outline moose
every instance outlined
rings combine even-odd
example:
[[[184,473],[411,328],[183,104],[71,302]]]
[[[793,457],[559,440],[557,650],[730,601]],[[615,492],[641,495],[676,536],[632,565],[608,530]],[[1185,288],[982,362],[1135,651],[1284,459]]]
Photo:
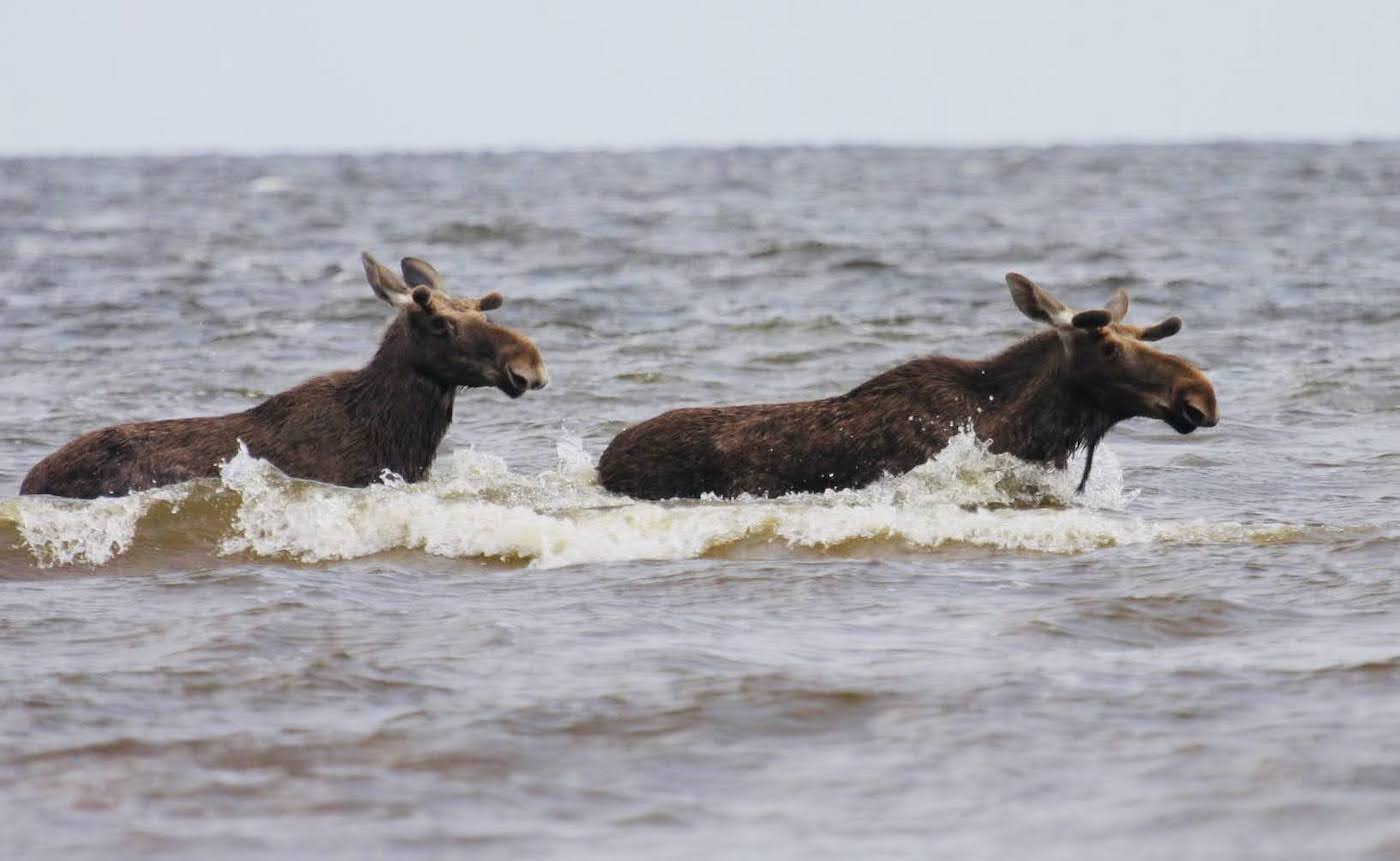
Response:
[[[265,459],[290,476],[346,486],[364,486],[379,480],[387,469],[413,483],[425,477],[452,417],[457,388],[494,386],[512,398],[547,385],[548,373],[537,348],[525,335],[489,321],[484,313],[502,306],[503,297],[494,291],[478,299],[453,298],[444,289],[441,275],[427,262],[410,256],[401,261],[402,278],[364,252],[361,261],[374,294],[397,310],[369,364],[357,371],[338,371],[315,377],[240,413],[117,425],[86,433],[39,461],[23,480],[20,493],[82,498],[114,496],[217,474],[221,464],[237,453],[240,439],[254,456]]]
[[[1159,418],[1181,434],[1218,424],[1215,391],[1206,376],[1188,361],[1147,346],[1181,330],[1178,316],[1144,328],[1123,323],[1130,302],[1126,290],[1118,289],[1104,308],[1076,312],[1022,274],[1010,273],[1005,278],[1016,306],[1028,317],[1052,328],[1023,339],[994,357],[974,362],[936,355],[915,359],[885,372],[842,395],[808,402],[676,409],[625,429],[609,445],[599,460],[600,481],[607,490],[640,498],[766,496],[866,486],[885,474],[904,474],[941,451],[952,437],[967,426],[995,452],[1065,468],[1071,454],[1083,447],[1087,455],[1079,492],[1087,485],[1096,446],[1115,423],[1133,417]]]

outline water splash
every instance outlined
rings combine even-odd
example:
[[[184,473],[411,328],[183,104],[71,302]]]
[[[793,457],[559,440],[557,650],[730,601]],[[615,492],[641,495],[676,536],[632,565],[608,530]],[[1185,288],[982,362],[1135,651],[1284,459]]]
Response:
[[[203,516],[224,517],[217,552],[315,562],[362,557],[392,550],[412,550],[452,558],[492,558],[544,567],[626,560],[694,558],[730,546],[753,542],[828,552],[870,542],[904,552],[964,544],[1013,551],[1076,553],[1121,543],[1277,540],[1281,527],[1218,523],[1150,522],[1123,514],[1136,493],[1124,489],[1122,471],[1112,452],[1103,446],[1086,494],[1075,496],[1079,465],[1060,471],[991,452],[969,432],[958,435],[938,456],[906,474],[887,478],[861,489],[779,497],[642,502],[608,493],[598,484],[594,462],[578,437],[565,432],[558,441],[556,467],[537,474],[515,472],[499,457],[470,448],[454,451],[439,459],[429,480],[411,485],[394,476],[366,488],[346,488],[293,479],[243,450],[223,466],[217,492],[234,497],[233,507],[203,507]],[[178,506],[191,489],[180,485],[114,499],[75,501],[38,498],[11,501],[21,539],[39,565],[102,564],[132,547],[142,521],[157,503]]]
[[[11,520],[17,528],[21,541],[41,567],[81,564],[100,565],[127,551],[134,541],[140,520],[158,504],[164,503],[177,510],[190,493],[191,485],[176,485],[121,497],[92,500],[73,500],[50,497],[32,497],[8,501],[0,516]]]

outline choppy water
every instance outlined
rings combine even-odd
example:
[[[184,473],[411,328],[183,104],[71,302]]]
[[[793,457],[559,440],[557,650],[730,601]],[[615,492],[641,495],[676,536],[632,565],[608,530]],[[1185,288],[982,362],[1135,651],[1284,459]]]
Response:
[[[1400,311],[1400,144],[950,150],[822,149],[353,157],[0,160],[0,577],[0,856],[65,858],[368,855],[403,857],[1400,857],[1400,562]],[[858,491],[767,500],[634,503],[601,490],[591,466],[614,432],[673,405],[800,399],[835,393],[922,352],[985,356],[1033,328],[1011,306],[1001,274],[1027,272],[1073,304],[1095,305],[1126,285],[1139,322],[1179,313],[1187,328],[1162,346],[1198,361],[1216,381],[1223,422],[1186,438],[1142,419],[1114,430],[1085,497],[1072,495],[1076,477],[988,454],[969,436],[914,472]],[[494,390],[464,393],[431,482],[347,490],[291,480],[242,455],[216,481],[89,503],[13,498],[30,464],[77,433],[108,423],[239,410],[314,373],[364,362],[387,318],[356,265],[359,250],[429,258],[466,294],[501,289],[509,302],[495,317],[534,336],[551,367],[552,387],[512,402]]]

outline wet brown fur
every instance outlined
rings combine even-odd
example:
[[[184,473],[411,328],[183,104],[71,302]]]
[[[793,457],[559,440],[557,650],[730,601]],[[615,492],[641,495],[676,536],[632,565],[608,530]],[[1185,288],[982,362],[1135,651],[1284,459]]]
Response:
[[[600,480],[608,490],[640,498],[755,495],[764,496],[864,486],[886,474],[904,473],[936,455],[958,431],[970,425],[979,439],[989,441],[992,450],[1063,468],[1076,448],[1092,449],[1114,424],[1137,414],[1161,418],[1183,433],[1217,421],[1214,391],[1204,375],[1183,359],[1149,348],[1144,342],[1174,333],[1181,323],[1175,318],[1145,330],[1120,323],[1128,298],[1120,292],[1106,311],[1089,311],[1017,343],[995,357],[975,362],[932,355],[893,368],[843,395],[809,402],[677,409],[624,430],[608,447],[599,461]],[[1047,302],[1057,301],[1035,288]]]
[[[236,454],[241,439],[253,456],[266,459],[291,476],[347,486],[363,486],[379,480],[387,469],[414,483],[426,475],[453,414],[457,387],[495,385],[514,397],[548,379],[537,349],[525,336],[488,321],[480,311],[500,305],[497,293],[479,300],[454,299],[441,290],[437,273],[423,261],[405,258],[403,280],[365,255],[366,271],[377,294],[401,310],[386,330],[376,355],[363,369],[321,375],[236,414],[117,425],[84,434],[40,461],[23,480],[20,493],[85,498],[112,496],[217,474],[221,464]]]

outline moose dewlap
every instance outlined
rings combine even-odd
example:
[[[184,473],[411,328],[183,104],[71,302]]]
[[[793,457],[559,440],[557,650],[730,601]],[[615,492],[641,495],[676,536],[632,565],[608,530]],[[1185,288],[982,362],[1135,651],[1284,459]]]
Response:
[[[1215,392],[1208,378],[1188,361],[1148,345],[1181,330],[1177,316],[1144,328],[1123,323],[1130,297],[1118,289],[1104,308],[1075,312],[1028,278],[1012,272],[1005,277],[1015,304],[1025,315],[1050,327],[1014,344],[994,357],[974,361],[931,355],[900,365],[839,396],[806,402],[676,409],[626,429],[611,442],[599,461],[600,480],[608,490],[641,498],[754,495],[765,496],[865,486],[885,474],[904,473],[936,455],[960,429],[970,426],[993,450],[1064,468],[1071,454],[1082,447],[1088,452],[1083,480],[1087,481],[1095,447],[1115,423],[1133,417],[1157,418],[1183,434],[1218,423]]]

